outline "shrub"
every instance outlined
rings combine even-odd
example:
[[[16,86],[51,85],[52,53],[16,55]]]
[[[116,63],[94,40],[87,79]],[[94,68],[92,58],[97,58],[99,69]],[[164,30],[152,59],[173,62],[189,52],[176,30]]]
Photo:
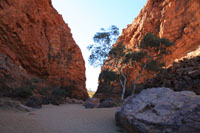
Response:
[[[16,97],[25,98],[29,97],[33,95],[32,90],[31,88],[23,87],[24,86],[21,87],[16,89],[15,93],[14,91],[14,96]]]
[[[44,82],[44,80],[42,79],[36,78],[32,78],[30,82],[33,83],[37,83]]]
[[[118,79],[118,74],[116,72],[106,69],[102,71],[100,75],[100,78],[104,80],[105,82],[114,81]]]
[[[38,89],[38,93],[41,95],[47,95],[49,91],[50,92],[52,89],[52,87],[45,87],[47,88],[43,88],[39,90]]]
[[[56,88],[52,90],[52,95],[57,96],[66,97],[71,95],[71,90],[67,89],[69,88],[62,87],[60,88]]]

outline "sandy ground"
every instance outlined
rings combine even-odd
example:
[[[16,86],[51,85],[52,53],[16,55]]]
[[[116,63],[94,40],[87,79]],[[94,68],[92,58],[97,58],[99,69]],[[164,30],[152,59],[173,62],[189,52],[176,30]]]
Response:
[[[93,109],[86,109],[81,105],[71,104],[67,104],[65,105],[55,106],[51,105],[43,106],[43,108],[42,109],[38,109],[31,112],[19,112],[0,110],[0,133],[117,133],[118,129],[115,125],[114,116],[116,108]]]

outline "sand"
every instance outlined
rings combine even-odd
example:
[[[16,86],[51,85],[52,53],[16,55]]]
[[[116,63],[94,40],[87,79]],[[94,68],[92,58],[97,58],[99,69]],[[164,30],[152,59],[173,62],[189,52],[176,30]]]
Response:
[[[114,116],[116,108],[105,108],[85,109],[82,105],[74,104],[67,104],[58,106],[48,105],[42,107],[44,108],[40,109],[34,110],[31,112],[19,112],[4,110],[0,110],[0,133],[114,133],[118,132],[118,128],[115,125]]]

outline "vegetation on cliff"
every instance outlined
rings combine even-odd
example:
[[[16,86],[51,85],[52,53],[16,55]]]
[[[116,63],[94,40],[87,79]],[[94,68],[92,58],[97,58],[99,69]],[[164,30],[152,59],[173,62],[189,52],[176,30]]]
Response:
[[[104,64],[104,66],[112,66],[115,70],[104,69],[99,76],[101,80],[101,82],[105,82],[108,84],[114,81],[118,81],[122,88],[121,96],[121,100],[125,99],[124,98],[126,88],[126,84],[128,79],[126,74],[123,70],[124,65],[133,66],[140,66],[141,69],[139,70],[138,75],[134,81],[132,86],[132,95],[134,95],[138,79],[140,78],[142,74],[144,69],[149,72],[159,72],[164,66],[165,68],[165,62],[162,60],[163,56],[164,56],[170,53],[168,47],[172,46],[174,43],[170,42],[169,40],[164,38],[160,38],[155,35],[151,33],[147,33],[143,38],[138,44],[138,48],[137,50],[133,50],[129,48],[126,48],[124,44],[120,43],[116,45],[113,49],[111,43],[113,41],[111,35],[115,36],[117,32],[116,29],[118,28],[111,28],[112,30],[108,32],[100,32],[102,33],[97,32],[94,37],[94,42],[96,42],[96,44],[90,45],[89,44],[88,49],[92,51],[89,60],[91,64],[91,65],[96,66]],[[108,60],[105,62],[106,58]]]

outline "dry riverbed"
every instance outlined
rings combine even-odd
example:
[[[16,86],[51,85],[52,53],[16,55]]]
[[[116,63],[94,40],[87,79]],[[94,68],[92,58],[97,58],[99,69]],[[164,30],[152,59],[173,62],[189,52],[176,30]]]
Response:
[[[116,108],[105,108],[85,109],[82,105],[74,104],[66,104],[58,106],[48,105],[42,107],[44,108],[40,109],[34,110],[31,112],[20,112],[4,110],[0,109],[0,132],[3,133],[117,133],[119,129],[115,126],[115,123],[114,116]]]

